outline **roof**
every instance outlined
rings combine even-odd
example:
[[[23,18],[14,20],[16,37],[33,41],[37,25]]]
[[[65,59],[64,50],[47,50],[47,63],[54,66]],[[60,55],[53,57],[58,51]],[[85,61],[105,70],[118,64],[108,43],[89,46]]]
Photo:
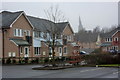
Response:
[[[4,28],[9,28],[10,26],[16,19],[23,11],[14,12],[4,11],[0,13],[0,29],[1,27]]]
[[[113,45],[109,42],[105,42],[100,45],[103,47],[109,46]]]
[[[51,26],[54,26],[54,23],[53,22],[48,20],[35,17],[29,16],[27,16],[30,21],[34,27],[34,29],[39,31],[46,32],[49,30],[50,30]]]
[[[92,42],[96,42],[99,34],[98,33],[86,32],[82,32],[84,33],[79,33],[75,34],[75,39],[80,42],[83,43],[83,42],[86,43]]]
[[[55,46],[58,47],[62,47],[63,46],[58,40],[56,43],[55,41]],[[49,45],[51,47],[53,45],[51,41]]]
[[[56,24],[53,22],[48,20],[35,17],[31,16],[27,16],[30,21],[34,27],[34,29],[39,31],[46,32],[51,30],[51,27],[56,26],[58,31],[61,33],[62,33],[65,28],[69,23],[70,22],[64,22],[56,23]]]
[[[59,22],[61,23],[56,23],[57,26],[60,32],[62,33],[65,28],[69,23],[70,22]]]
[[[20,39],[10,39],[11,41],[17,45],[22,46],[30,46],[30,45],[26,40]]]
[[[120,26],[111,31],[106,33],[101,34],[99,35],[103,38],[107,38],[112,37],[112,35],[118,31],[119,29],[120,31]]]

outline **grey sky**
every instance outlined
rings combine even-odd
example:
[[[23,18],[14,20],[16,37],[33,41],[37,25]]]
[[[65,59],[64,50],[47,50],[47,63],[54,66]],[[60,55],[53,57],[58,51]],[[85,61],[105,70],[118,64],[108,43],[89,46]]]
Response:
[[[69,20],[70,23],[72,27],[75,32],[78,31],[78,27],[79,15],[81,18],[81,20],[84,28],[88,29],[92,29],[97,26],[106,27],[111,27],[113,25],[117,25],[118,23],[118,3],[116,2],[67,2],[61,3],[63,2],[58,3],[52,2],[53,3],[47,2],[6,2],[2,3],[2,10],[17,11],[21,10],[26,11],[24,12],[28,15],[36,16],[42,18],[46,18],[44,11],[44,10],[49,8],[51,6],[59,5],[59,8],[63,13],[67,20]]]

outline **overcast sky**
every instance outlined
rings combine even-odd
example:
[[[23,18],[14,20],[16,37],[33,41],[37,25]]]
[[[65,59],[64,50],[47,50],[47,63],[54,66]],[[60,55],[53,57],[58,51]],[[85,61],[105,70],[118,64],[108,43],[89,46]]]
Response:
[[[60,10],[62,11],[67,20],[69,20],[70,23],[74,31],[76,32],[78,31],[79,17],[80,15],[82,23],[82,24],[84,28],[88,29],[92,29],[97,26],[106,27],[111,27],[113,25],[117,25],[118,23],[118,3],[116,2],[65,2],[61,3],[63,2],[58,3],[54,2],[6,2],[2,3],[2,10],[17,11],[26,11],[24,12],[28,15],[39,17],[42,18],[46,18],[44,11],[45,10],[49,8],[51,6],[53,6],[58,5]]]

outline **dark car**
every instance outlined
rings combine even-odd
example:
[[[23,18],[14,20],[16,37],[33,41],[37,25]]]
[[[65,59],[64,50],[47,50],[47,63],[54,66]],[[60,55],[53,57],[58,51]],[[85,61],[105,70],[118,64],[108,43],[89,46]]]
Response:
[[[113,49],[109,50],[110,54],[111,53],[117,54],[117,51]]]

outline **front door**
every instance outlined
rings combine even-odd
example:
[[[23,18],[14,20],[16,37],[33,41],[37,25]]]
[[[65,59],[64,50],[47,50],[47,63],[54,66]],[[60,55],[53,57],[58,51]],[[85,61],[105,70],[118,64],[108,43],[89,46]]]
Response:
[[[30,48],[26,47],[24,49],[24,57],[29,57],[29,49]]]

